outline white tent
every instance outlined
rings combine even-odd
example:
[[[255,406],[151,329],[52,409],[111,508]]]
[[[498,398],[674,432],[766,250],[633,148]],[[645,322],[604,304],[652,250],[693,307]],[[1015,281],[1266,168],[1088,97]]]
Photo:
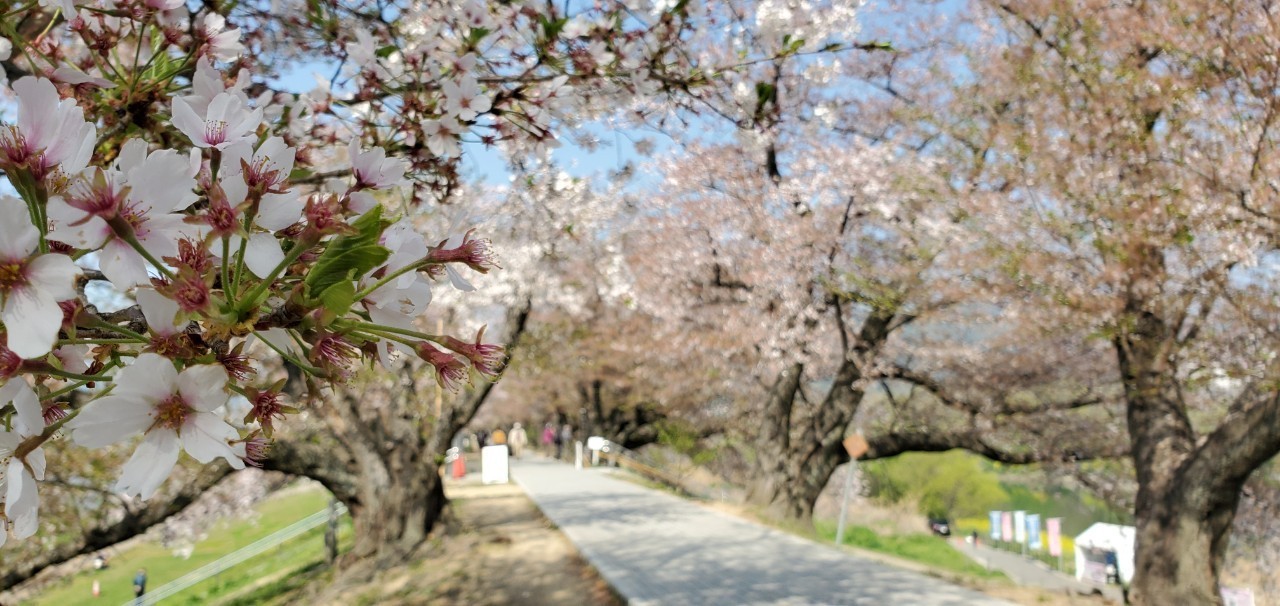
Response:
[[[1095,523],[1075,538],[1076,579],[1102,584],[1106,582],[1107,553],[1114,554],[1114,559],[1120,581],[1125,584],[1129,583],[1133,575],[1134,567],[1136,528],[1106,523]]]

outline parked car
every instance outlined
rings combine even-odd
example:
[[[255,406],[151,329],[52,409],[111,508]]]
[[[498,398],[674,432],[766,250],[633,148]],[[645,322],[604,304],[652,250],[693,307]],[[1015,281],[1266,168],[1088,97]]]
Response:
[[[929,525],[930,529],[935,535],[947,537],[951,535],[951,528],[948,520],[944,518],[929,518]]]

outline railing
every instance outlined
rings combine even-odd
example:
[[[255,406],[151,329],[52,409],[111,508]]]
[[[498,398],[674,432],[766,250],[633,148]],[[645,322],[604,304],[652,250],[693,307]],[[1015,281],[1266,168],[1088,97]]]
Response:
[[[149,606],[229,569],[251,558],[300,535],[328,521],[330,514],[330,508],[325,508],[302,519],[272,534],[157,588],[141,597],[127,601],[121,606]],[[340,516],[347,511],[345,505],[339,504],[335,515]]]
[[[656,461],[642,457],[638,452],[626,448],[610,441],[606,441],[605,446],[601,451],[604,458],[616,466],[629,469],[641,475],[682,493],[692,494],[683,484],[680,478],[673,474],[659,468]]]

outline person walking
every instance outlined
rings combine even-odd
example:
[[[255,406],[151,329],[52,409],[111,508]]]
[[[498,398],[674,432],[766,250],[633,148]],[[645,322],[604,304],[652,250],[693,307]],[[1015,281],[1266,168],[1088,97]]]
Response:
[[[571,424],[564,424],[559,435],[559,442],[560,446],[558,449],[557,457],[559,459],[564,448],[568,448],[572,443],[573,437],[573,430]]]
[[[145,593],[147,577],[145,568],[139,568],[133,580],[133,587],[135,595],[135,604],[141,604],[141,598]]]
[[[508,442],[511,453],[516,459],[520,458],[525,447],[528,443],[528,436],[526,431],[520,422],[515,422],[512,427],[508,435]]]
[[[541,444],[543,448],[543,454],[550,457],[555,449],[554,447],[556,440],[556,432],[554,426],[551,422],[545,423],[541,438]]]

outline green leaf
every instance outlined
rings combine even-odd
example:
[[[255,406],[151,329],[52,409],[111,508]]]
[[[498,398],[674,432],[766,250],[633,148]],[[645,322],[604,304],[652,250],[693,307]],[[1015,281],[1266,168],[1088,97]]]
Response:
[[[380,235],[389,223],[382,218],[380,205],[375,207],[355,221],[352,225],[356,230],[355,234],[334,238],[328,245],[304,280],[305,284],[315,293],[322,295],[331,287],[344,280],[350,280],[363,275],[382,264],[391,255],[389,250],[377,244]]]
[[[547,19],[546,17],[540,17],[540,21],[547,39],[552,40],[556,39],[568,22],[568,18],[562,18],[554,20]]]
[[[318,295],[321,302],[329,311],[340,316],[346,313],[355,302],[356,287],[353,280],[343,280],[334,284]]]
[[[471,28],[468,35],[467,44],[471,46],[475,46],[488,35],[491,31],[489,28]]]
[[[395,45],[387,45],[376,50],[375,55],[380,58],[384,58],[388,57],[398,50],[398,47]]]

